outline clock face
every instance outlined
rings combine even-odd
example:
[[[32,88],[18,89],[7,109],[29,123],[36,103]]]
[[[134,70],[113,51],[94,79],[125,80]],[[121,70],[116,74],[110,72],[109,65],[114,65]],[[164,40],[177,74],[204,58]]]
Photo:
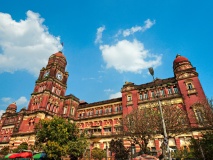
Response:
[[[63,77],[61,72],[57,72],[56,77],[58,80],[62,80]]]
[[[44,74],[43,78],[44,76],[44,78],[48,76],[49,75],[49,71],[46,71]]]

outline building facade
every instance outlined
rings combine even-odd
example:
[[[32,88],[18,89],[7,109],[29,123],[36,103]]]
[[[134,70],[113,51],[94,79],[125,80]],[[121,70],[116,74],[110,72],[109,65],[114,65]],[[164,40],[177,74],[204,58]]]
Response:
[[[125,82],[121,89],[122,97],[113,99],[91,103],[83,101],[71,94],[66,96],[67,80],[69,75],[66,69],[67,62],[65,57],[62,52],[57,52],[49,57],[48,65],[41,69],[32,94],[27,108],[23,108],[17,113],[17,107],[15,103],[9,105],[0,120],[0,149],[5,146],[10,146],[11,149],[15,148],[23,142],[27,142],[29,146],[34,144],[35,140],[34,126],[42,119],[47,118],[51,118],[55,115],[65,118],[77,123],[79,129],[86,130],[90,136],[90,148],[95,147],[106,149],[112,139],[120,136],[122,125],[122,118],[136,108],[145,106],[152,102],[156,102],[155,94],[160,93],[158,99],[162,104],[169,103],[177,105],[186,111],[191,126],[197,126],[202,119],[199,111],[194,106],[199,102],[206,100],[205,94],[200,83],[196,70],[188,59],[179,55],[173,60],[173,65],[174,77],[163,79],[155,79],[154,81],[144,84],[137,85],[131,82]],[[187,139],[193,136],[198,136],[199,132],[196,131],[186,135],[179,136],[169,139],[169,146],[179,148],[188,145]],[[148,145],[150,149],[158,151],[164,137],[157,137],[150,141]],[[131,144],[126,140],[125,144],[127,147]]]

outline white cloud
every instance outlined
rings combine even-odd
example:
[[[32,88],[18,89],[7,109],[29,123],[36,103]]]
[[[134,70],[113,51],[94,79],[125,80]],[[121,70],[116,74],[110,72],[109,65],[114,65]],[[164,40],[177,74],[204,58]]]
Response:
[[[105,26],[101,26],[103,27],[99,27],[97,30],[95,43],[97,44],[98,43],[102,43],[102,34],[105,29]]]
[[[126,37],[135,33],[135,32],[139,32],[139,31],[143,32],[150,28],[155,24],[155,20],[153,21],[152,21],[149,19],[147,19],[147,20],[143,22],[145,23],[144,26],[136,26],[129,29],[127,29],[122,32],[121,31],[120,29],[119,32],[116,34],[118,35],[122,33],[124,37]]]
[[[160,65],[161,63],[161,55],[156,55],[149,53],[149,51],[145,49],[143,43],[142,43],[135,39],[132,42],[127,40],[123,40],[119,41],[114,45],[102,45],[101,44],[100,49],[102,52],[102,56],[103,58],[106,63],[106,67],[109,68],[113,68],[119,71],[120,72],[128,72],[141,73],[142,70],[147,68],[153,66],[155,67]]]
[[[121,92],[116,92],[118,93],[111,94],[109,97],[109,99],[117,98],[122,97],[122,96]]]
[[[0,99],[2,100],[2,102],[6,103],[11,102],[12,99],[9,97],[4,97]]]
[[[26,97],[22,96],[20,97],[17,99],[16,99],[9,97],[4,97],[0,99],[1,101],[1,106],[6,107],[8,107],[10,104],[15,102],[18,107],[28,106],[26,105],[28,105],[28,101]]]
[[[91,80],[95,80],[95,78],[93,77],[88,77],[90,78],[83,77],[82,80],[84,81]]]
[[[113,90],[109,88],[110,89],[105,89],[104,92],[109,93],[109,92],[113,92]]]
[[[27,105],[28,102],[26,97],[23,96],[18,99],[16,101],[17,106],[26,105]]]
[[[5,114],[5,110],[0,110],[0,119],[2,115],[4,112]]]
[[[37,76],[41,68],[46,65],[48,59],[50,55],[62,49],[60,42],[60,38],[52,35],[48,32],[48,28],[43,24],[44,20],[39,14],[31,11],[26,11],[27,19],[18,21],[13,20],[10,14],[2,13],[0,12],[0,53],[0,72],[10,72],[12,73],[19,70],[25,70],[34,75]]]

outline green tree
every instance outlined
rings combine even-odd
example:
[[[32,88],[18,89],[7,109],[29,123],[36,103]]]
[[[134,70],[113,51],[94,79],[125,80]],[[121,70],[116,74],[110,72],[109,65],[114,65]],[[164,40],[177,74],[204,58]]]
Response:
[[[188,159],[193,158],[191,159],[195,158],[193,155],[193,150],[191,149],[186,148],[182,148],[178,150],[176,150],[176,151],[171,153],[173,158],[178,158],[179,159],[183,158],[187,159],[190,158]]]
[[[115,154],[115,159],[118,160],[116,159],[121,160],[125,160],[129,158],[129,149],[125,148],[125,146],[123,144],[123,140],[121,139],[112,139],[110,143],[110,147],[109,150]]]
[[[77,159],[77,158],[82,156],[87,146],[87,141],[84,133],[81,133],[76,124],[62,118],[56,117],[52,118],[54,119],[48,119],[40,120],[38,124],[36,126],[36,139],[35,146],[37,150],[41,150],[46,152],[49,159],[60,159],[62,155],[63,156],[70,155],[73,159]]]
[[[96,160],[96,159],[101,160],[106,157],[106,151],[103,150],[99,148],[95,147],[96,148],[93,148],[91,153],[92,157]]]
[[[20,144],[17,148],[13,149],[13,152],[16,153],[17,153],[23,150],[27,150],[28,148],[28,143],[26,142],[24,142]]]
[[[192,138],[191,140],[191,144],[190,149],[191,147],[193,151],[193,155],[199,159],[204,159],[208,160],[212,159],[213,147],[213,131],[208,131],[204,133],[203,132],[203,136],[199,138]]]
[[[0,155],[7,155],[9,152],[9,146],[7,146],[3,147],[0,151]]]

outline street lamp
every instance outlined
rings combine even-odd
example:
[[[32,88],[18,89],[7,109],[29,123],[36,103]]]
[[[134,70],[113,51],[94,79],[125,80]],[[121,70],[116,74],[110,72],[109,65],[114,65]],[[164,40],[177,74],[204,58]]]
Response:
[[[161,103],[160,99],[158,97],[158,92],[157,90],[157,95],[159,108],[162,121],[163,128],[164,138],[164,143],[166,146],[166,151],[168,155],[169,160],[171,159],[170,155],[169,151],[170,153],[169,148],[168,141],[168,137],[166,129],[165,121],[163,115]],[[154,75],[154,70],[151,66],[150,68],[148,68],[150,75],[152,75],[153,79],[153,81],[155,84],[154,80],[155,82]],[[156,85],[155,86],[156,88]]]
[[[106,160],[108,160],[108,145],[106,141]]]

